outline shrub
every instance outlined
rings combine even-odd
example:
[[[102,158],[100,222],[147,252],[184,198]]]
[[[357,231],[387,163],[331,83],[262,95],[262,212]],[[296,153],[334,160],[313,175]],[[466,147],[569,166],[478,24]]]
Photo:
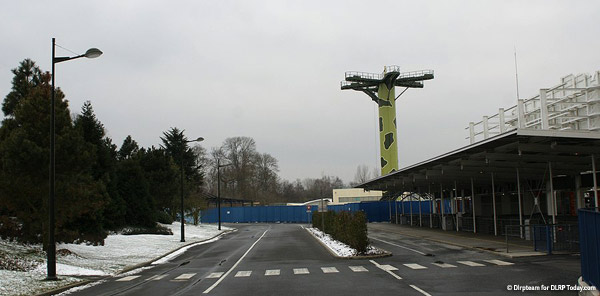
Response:
[[[148,234],[169,235],[173,235],[172,231],[169,229],[161,225],[157,224],[156,223],[155,227],[131,227],[125,228],[120,232],[124,235],[131,235]]]
[[[369,242],[367,234],[367,221],[365,213],[361,211],[350,213],[352,212],[343,211],[338,213],[331,211],[323,213],[315,212],[313,214],[313,227],[317,228],[324,232],[330,234],[335,239],[346,244],[355,249],[360,254],[366,253]],[[322,219],[324,219],[325,229],[322,229]]]

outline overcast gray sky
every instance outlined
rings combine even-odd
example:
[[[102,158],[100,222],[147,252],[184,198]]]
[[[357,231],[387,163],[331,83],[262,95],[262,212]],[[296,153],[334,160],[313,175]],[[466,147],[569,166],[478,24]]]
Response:
[[[400,168],[416,163],[468,144],[466,128],[467,124],[516,103],[514,53],[517,48],[521,97],[528,98],[538,93],[539,89],[557,84],[560,78],[571,73],[591,73],[600,69],[600,27],[598,23],[599,1],[226,1],[5,1],[0,12],[1,27],[0,92],[2,99],[11,89],[12,70],[25,58],[31,58],[44,70],[51,70],[51,38],[55,37],[58,44],[78,53],[94,46],[105,53],[99,59],[71,61],[57,65],[56,83],[66,94],[72,112],[79,112],[84,101],[90,100],[113,141],[119,145],[128,134],[143,146],[159,145],[161,133],[172,127],[184,128],[189,139],[204,136],[203,146],[209,149],[220,145],[226,137],[245,136],[255,138],[259,152],[269,153],[279,160],[280,176],[288,180],[325,175],[338,175],[346,182],[353,180],[357,165],[377,166],[377,148],[375,104],[363,93],[339,90],[345,71],[381,72],[385,65],[399,65],[402,71],[434,69],[436,79],[425,82],[425,89],[409,89],[397,103]],[[73,55],[59,48],[57,55]]]

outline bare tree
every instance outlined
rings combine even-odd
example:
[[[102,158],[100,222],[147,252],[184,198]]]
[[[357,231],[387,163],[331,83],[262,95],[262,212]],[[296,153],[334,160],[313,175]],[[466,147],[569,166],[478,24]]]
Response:
[[[354,181],[357,185],[360,184],[364,183],[369,180],[371,179],[371,175],[369,171],[369,167],[366,165],[359,165],[357,168],[355,176]]]

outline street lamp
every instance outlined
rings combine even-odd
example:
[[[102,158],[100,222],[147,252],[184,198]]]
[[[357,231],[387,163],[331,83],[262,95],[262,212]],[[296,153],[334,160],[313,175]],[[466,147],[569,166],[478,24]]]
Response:
[[[55,148],[55,87],[54,83],[55,79],[55,64],[58,63],[83,57],[90,58],[95,58],[101,56],[103,52],[96,48],[91,48],[87,50],[85,54],[80,55],[73,57],[55,57],[55,38],[52,38],[52,51],[51,100],[50,148],[50,192],[48,204],[49,214],[49,237],[47,255],[47,275],[46,280],[57,280],[56,273],[56,262],[55,229]]]
[[[188,143],[196,142],[200,142],[204,140],[203,136],[196,139],[189,141],[184,141],[182,148],[181,155],[181,175],[180,173],[181,179],[181,238],[180,242],[185,242],[184,227],[184,155],[187,142]]]
[[[218,197],[217,201],[218,207],[218,230],[221,230],[221,207],[220,188],[220,168],[232,165],[231,163],[223,165],[220,164],[220,160],[221,159],[217,158],[217,163],[218,183]]]

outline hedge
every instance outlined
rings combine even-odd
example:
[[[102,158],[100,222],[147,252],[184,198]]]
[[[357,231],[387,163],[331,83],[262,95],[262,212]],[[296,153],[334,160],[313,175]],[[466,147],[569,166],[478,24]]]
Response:
[[[357,250],[360,255],[366,253],[369,242],[367,235],[367,222],[366,215],[363,211],[351,212],[344,211],[338,212],[328,211],[324,213],[313,212],[312,223],[313,221],[313,227],[317,228],[326,233],[330,234],[332,238],[344,243]],[[324,217],[324,229],[322,229],[322,217]]]

